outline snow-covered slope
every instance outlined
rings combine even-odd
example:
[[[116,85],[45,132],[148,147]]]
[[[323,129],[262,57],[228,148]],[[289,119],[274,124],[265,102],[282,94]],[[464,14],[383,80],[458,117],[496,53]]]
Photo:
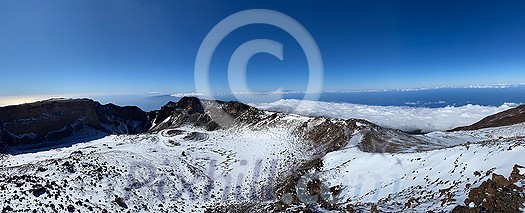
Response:
[[[191,126],[184,126],[177,129],[168,129],[152,134],[110,136],[90,142],[76,144],[70,147],[34,153],[2,156],[0,172],[0,201],[0,208],[23,212],[35,210],[39,212],[65,211],[71,209],[82,212],[91,211],[126,212],[130,210],[134,212],[199,212],[224,202],[237,203],[245,202],[254,197],[272,196],[274,184],[296,165],[311,157],[313,153],[305,150],[298,138],[292,135],[288,129],[274,128],[262,131],[245,129],[209,131]]]
[[[390,154],[379,153],[373,154],[365,153],[354,147],[329,153],[322,160],[323,166],[321,171],[315,173],[327,188],[335,187],[342,189],[335,202],[340,206],[358,206],[358,208],[370,208],[373,203],[378,210],[399,212],[410,211],[421,212],[430,210],[436,212],[449,212],[459,205],[482,206],[475,203],[465,203],[471,189],[480,186],[482,182],[491,178],[493,174],[499,174],[507,177],[513,170],[515,165],[525,166],[525,124],[519,124],[514,126],[450,133],[432,133],[420,137],[429,137],[439,140],[450,140],[468,142],[464,144],[442,149],[423,152]],[[520,179],[516,185],[523,188],[525,179]],[[523,168],[520,174],[525,175]]]

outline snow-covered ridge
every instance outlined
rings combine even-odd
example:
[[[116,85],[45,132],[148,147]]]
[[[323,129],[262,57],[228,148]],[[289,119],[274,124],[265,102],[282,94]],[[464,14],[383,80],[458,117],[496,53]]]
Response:
[[[426,132],[450,130],[457,127],[470,125],[478,121],[487,116],[510,109],[518,105],[510,102],[497,107],[474,105],[470,105],[455,107],[451,106],[442,108],[433,108],[397,106],[375,106],[345,103],[340,103],[304,100],[286,99],[271,103],[252,103],[250,105],[260,109],[288,113],[293,113],[308,116],[325,116],[334,118],[347,119],[353,118],[364,119],[381,126],[397,129],[408,132],[419,131]],[[302,107],[298,108],[299,104]]]

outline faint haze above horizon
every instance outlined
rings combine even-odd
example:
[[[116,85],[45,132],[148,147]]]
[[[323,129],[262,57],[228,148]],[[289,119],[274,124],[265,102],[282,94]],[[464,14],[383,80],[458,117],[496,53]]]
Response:
[[[502,2],[492,1],[455,1],[449,0],[409,1],[310,1],[306,2],[278,1],[230,1],[226,4],[219,1],[151,1],[136,0],[92,1],[88,0],[70,1],[57,0],[45,1],[29,0],[25,1],[7,0],[0,3],[0,103],[17,103],[54,97],[72,97],[151,96],[178,93],[194,93],[194,66],[196,54],[203,39],[214,26],[229,15],[247,9],[262,8],[281,12],[295,19],[305,27],[317,42],[324,62],[324,91],[340,91],[419,88],[426,87],[512,84],[525,83],[525,1],[515,0]],[[229,93],[227,72],[228,62],[235,49],[245,42],[254,39],[271,39],[284,44],[284,61],[267,54],[257,54],[248,65],[247,82],[253,91],[273,91],[280,87],[288,91],[305,91],[308,81],[307,61],[298,43],[284,31],[271,26],[258,24],[239,28],[226,37],[216,50],[210,65],[211,88],[218,93]]]
[[[364,106],[397,106],[413,108],[438,108],[459,107],[471,105],[491,107],[508,106],[517,106],[525,103],[523,96],[525,93],[525,83],[519,84],[504,84],[482,85],[458,86],[450,86],[415,88],[389,89],[363,90],[329,91],[324,91],[319,94],[319,103],[352,104]],[[146,111],[157,110],[170,101],[177,101],[181,98],[187,96],[198,97],[202,99],[206,99],[228,101],[239,101],[248,104],[277,104],[284,100],[300,100],[304,99],[305,92],[288,90],[280,92],[281,98],[273,100],[260,99],[258,95],[266,95],[272,92],[216,93],[213,97],[209,97],[204,94],[192,92],[174,93],[122,94],[63,94],[47,95],[25,96],[0,96],[0,107],[15,105],[53,99],[78,99],[85,98],[94,100],[104,104],[111,103],[122,106],[137,106]]]

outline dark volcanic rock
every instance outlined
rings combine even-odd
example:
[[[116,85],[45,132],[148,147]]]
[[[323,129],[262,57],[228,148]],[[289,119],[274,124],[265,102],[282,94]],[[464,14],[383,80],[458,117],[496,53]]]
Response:
[[[199,113],[204,114],[204,108],[200,100],[201,99],[199,99],[195,97],[184,97],[180,99],[175,106],[175,108],[179,109],[183,109],[184,112],[190,115],[195,113]]]
[[[18,145],[39,143],[45,140],[55,140],[66,137],[71,134],[74,129],[78,129],[82,126],[88,126],[97,129],[102,129],[95,109],[95,102],[87,99],[79,99],[77,100],[51,100],[13,106],[9,106],[0,108],[0,118],[2,135],[1,142],[5,145]]]
[[[170,102],[160,109],[162,110],[154,111],[150,112],[150,118],[152,121],[152,127],[149,131],[153,132],[169,128],[175,128],[180,126],[184,124],[191,124],[197,126],[202,126],[209,130],[213,130],[217,128],[208,114],[204,114],[200,112],[193,107],[180,106],[176,103]],[[199,104],[198,108],[203,108],[202,104]]]
[[[116,196],[115,195],[115,199],[114,202],[118,205],[123,208],[128,208],[127,204],[125,203],[124,198]]]
[[[516,164],[513,169],[513,171],[508,179],[501,175],[493,174],[491,179],[486,180],[478,187],[474,188],[469,192],[468,197],[464,202],[466,206],[457,206],[452,212],[464,213],[471,212],[521,212],[520,209],[524,208],[525,196],[524,187],[519,184],[520,186],[514,184],[520,181],[525,181],[524,176],[520,174],[518,168],[522,168],[524,167]],[[473,206],[468,207],[472,202]]]
[[[450,131],[473,130],[494,127],[514,125],[520,123],[525,122],[525,105],[521,105],[521,106],[511,109],[489,116],[474,124],[469,126],[459,127]]]
[[[258,122],[259,120],[255,115],[260,114],[260,111],[248,105],[237,102],[231,102],[204,100],[200,100],[194,97],[184,97],[177,102],[170,102],[157,111],[152,111],[150,114],[150,119],[152,120],[153,126],[150,131],[153,132],[168,128],[175,128],[185,124],[190,124],[196,126],[201,126],[210,131],[219,128],[227,128],[237,124],[244,125]]]
[[[102,125],[107,131],[111,133],[124,134],[135,134],[144,132],[148,130],[150,126],[149,118],[147,113],[143,111],[139,108],[135,106],[127,106],[123,107],[117,106],[113,104],[102,105],[98,103],[96,105],[96,110],[99,120]]]
[[[33,145],[48,141],[54,141],[75,136],[76,134],[81,133],[85,138],[91,135],[118,134],[138,133],[147,131],[150,125],[147,113],[142,111],[137,107],[120,107],[112,104],[104,105],[89,99],[57,99],[0,108],[0,145],[5,147]]]
[[[39,184],[36,185],[32,187],[34,188],[31,190],[32,194],[36,197],[38,197],[43,194],[47,192],[47,189],[43,186]]]
[[[171,116],[174,112],[176,103],[171,101],[166,104],[167,105],[162,106],[160,110],[153,111],[149,113],[150,120],[154,121],[153,122],[153,126],[158,125],[164,121]]]

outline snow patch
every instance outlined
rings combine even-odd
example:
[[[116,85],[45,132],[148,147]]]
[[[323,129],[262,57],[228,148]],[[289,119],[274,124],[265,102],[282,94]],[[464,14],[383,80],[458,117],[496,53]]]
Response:
[[[358,133],[354,135],[353,135],[348,142],[345,148],[350,148],[355,147],[361,142],[363,138],[363,134],[359,133]]]
[[[521,175],[525,175],[525,168],[518,168],[520,176]]]

